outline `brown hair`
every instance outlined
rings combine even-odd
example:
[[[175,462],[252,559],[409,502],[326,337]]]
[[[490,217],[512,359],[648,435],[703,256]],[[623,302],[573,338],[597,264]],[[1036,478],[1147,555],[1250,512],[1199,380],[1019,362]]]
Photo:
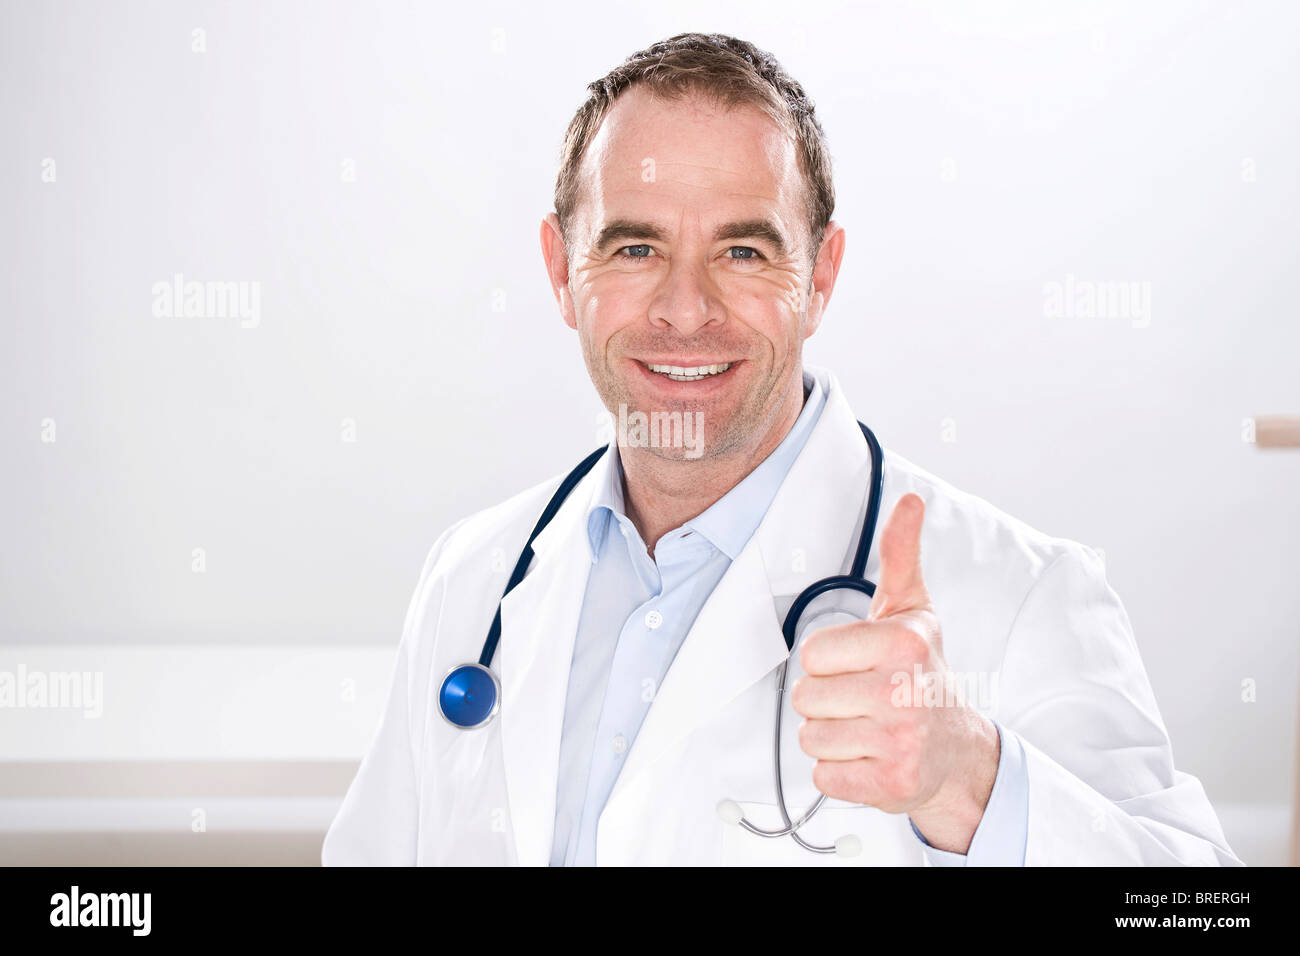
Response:
[[[633,54],[603,78],[588,84],[588,97],[571,121],[565,134],[553,200],[563,236],[568,240],[568,231],[580,194],[579,168],[587,147],[617,98],[632,85],[643,85],[655,95],[669,100],[693,93],[706,96],[728,109],[744,105],[758,107],[791,135],[796,143],[800,170],[804,176],[811,258],[815,257],[835,207],[830,155],[823,130],[814,113],[814,105],[802,88],[770,54],[745,41],[723,34],[683,33]]]

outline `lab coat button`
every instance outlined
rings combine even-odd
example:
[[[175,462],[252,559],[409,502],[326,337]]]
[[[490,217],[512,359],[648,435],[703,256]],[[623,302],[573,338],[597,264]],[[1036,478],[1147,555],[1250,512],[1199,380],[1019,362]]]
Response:
[[[656,629],[661,625],[663,620],[662,615],[658,610],[651,610],[645,616],[644,622],[647,628],[652,629]]]
[[[627,748],[627,743],[626,738],[620,734],[614,737],[611,743],[613,751],[618,754],[622,754]]]

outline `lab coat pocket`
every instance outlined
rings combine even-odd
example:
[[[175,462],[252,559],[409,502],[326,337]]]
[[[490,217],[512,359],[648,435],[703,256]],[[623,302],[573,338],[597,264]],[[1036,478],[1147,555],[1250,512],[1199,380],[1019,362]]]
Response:
[[[906,816],[886,814],[876,808],[829,802],[798,832],[805,841],[816,845],[830,846],[841,836],[856,835],[862,844],[857,856],[846,857],[835,853],[815,853],[800,846],[789,836],[766,838],[750,833],[741,826],[722,823],[721,864],[729,866],[918,866],[923,864],[923,850],[908,826]],[[764,829],[778,829],[783,825],[775,803],[739,802],[748,821]],[[791,804],[788,809],[794,817],[804,809]]]

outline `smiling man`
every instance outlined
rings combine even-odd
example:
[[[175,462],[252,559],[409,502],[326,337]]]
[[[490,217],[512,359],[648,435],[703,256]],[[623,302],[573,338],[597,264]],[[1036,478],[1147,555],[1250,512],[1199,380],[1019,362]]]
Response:
[[[611,415],[663,427],[629,429],[578,468],[453,525],[433,545],[409,609],[384,720],[323,846],[325,864],[437,864],[1237,864],[1198,781],[1178,770],[1125,613],[1091,550],[1035,531],[886,450],[879,459],[832,372],[804,365],[801,345],[823,322],[845,254],[845,230],[835,223],[829,152],[810,100],[771,56],[731,36],[686,34],[652,45],[594,84],[566,134],[553,212],[541,224],[542,253],[563,321],[576,332],[591,380]],[[816,597],[785,635],[785,616],[809,584],[848,572],[862,535],[871,540],[851,587]],[[878,535],[868,490],[883,480]]]

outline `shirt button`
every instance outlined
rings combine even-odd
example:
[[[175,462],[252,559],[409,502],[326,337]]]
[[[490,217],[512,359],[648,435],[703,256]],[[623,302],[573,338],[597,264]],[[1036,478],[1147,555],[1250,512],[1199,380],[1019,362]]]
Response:
[[[625,752],[627,748],[627,740],[623,735],[619,734],[614,737],[611,742],[611,746],[614,753],[621,754]]]
[[[651,610],[645,615],[644,622],[646,627],[650,629],[656,629],[662,624],[663,620],[662,614],[657,610]]]

